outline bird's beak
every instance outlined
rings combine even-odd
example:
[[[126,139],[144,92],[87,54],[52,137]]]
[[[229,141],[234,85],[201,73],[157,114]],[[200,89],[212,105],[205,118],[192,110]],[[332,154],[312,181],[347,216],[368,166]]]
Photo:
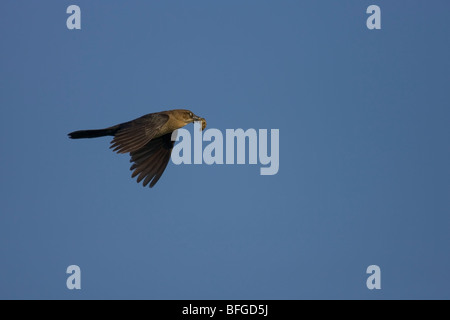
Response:
[[[206,120],[204,118],[196,116],[197,115],[193,115],[192,120],[193,118],[193,122],[201,122],[201,131],[203,131],[206,127]]]

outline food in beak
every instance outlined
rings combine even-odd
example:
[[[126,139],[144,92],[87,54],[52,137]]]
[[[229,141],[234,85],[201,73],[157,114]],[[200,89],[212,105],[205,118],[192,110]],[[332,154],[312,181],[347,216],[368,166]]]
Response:
[[[204,118],[200,118],[200,119],[202,126],[201,130],[203,131],[206,127],[207,124],[205,119]]]

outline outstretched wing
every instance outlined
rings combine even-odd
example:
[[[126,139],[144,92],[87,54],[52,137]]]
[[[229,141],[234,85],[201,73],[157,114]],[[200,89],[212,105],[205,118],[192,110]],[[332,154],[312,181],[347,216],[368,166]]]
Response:
[[[170,159],[171,153],[175,142],[171,140],[171,132],[160,137],[153,139],[140,149],[135,151],[130,152],[131,159],[130,160],[133,164],[130,169],[135,171],[132,174],[132,178],[137,177],[137,182],[140,183],[143,179],[143,185],[145,188],[150,182],[150,188],[155,185],[162,175]]]
[[[142,148],[154,138],[164,124],[168,121],[169,117],[167,114],[153,113],[154,114],[149,114],[128,122],[119,125],[119,129],[115,134],[114,138],[111,142],[110,148],[117,153],[125,153],[137,151]]]

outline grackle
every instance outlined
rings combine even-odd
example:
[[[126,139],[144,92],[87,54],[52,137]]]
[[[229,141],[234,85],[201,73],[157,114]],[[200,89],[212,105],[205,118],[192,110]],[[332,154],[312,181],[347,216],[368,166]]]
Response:
[[[143,187],[148,186],[153,187],[161,177],[169,161],[174,144],[171,138],[173,131],[195,121],[202,121],[202,131],[206,126],[206,120],[193,114],[191,111],[183,109],[171,110],[148,114],[136,119],[103,129],[93,130],[82,130],[69,133],[68,136],[73,139],[88,138],[93,138],[107,136],[114,136],[111,142],[110,148],[117,153],[129,153],[133,164],[130,169],[133,171],[132,178],[136,177],[139,184],[143,179]]]

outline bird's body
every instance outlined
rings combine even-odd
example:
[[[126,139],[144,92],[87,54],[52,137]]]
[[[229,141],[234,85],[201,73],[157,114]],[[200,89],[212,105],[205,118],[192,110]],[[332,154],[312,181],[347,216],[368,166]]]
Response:
[[[114,136],[110,146],[116,153],[130,153],[132,165],[130,170],[134,170],[132,176],[133,178],[137,176],[137,183],[143,181],[145,187],[148,183],[152,188],[160,178],[168,164],[174,143],[171,138],[173,131],[195,121],[202,121],[202,129],[206,128],[206,123],[205,119],[198,117],[188,110],[182,109],[171,110],[148,114],[134,120],[122,123],[108,128],[96,130],[82,130],[69,133],[69,137],[73,139],[88,138],[93,138],[107,136]]]

